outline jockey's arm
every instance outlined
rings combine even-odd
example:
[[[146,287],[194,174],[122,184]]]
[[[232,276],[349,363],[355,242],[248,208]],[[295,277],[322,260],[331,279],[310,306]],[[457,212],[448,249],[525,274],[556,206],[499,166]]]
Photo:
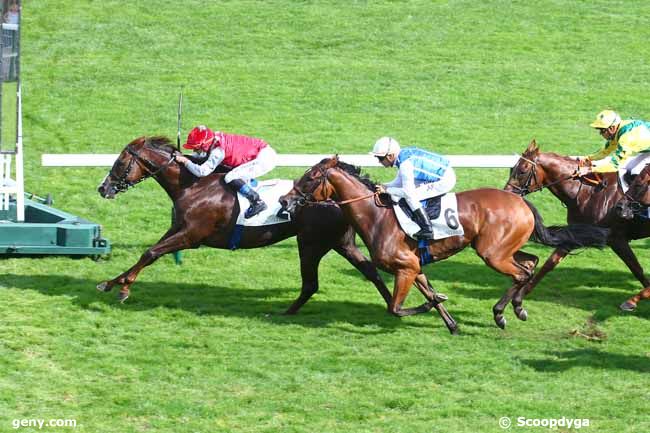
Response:
[[[596,152],[592,154],[585,157],[587,159],[594,161],[605,159],[608,156],[614,151],[616,150],[617,146],[612,141],[608,141],[603,148],[600,149]]]
[[[597,172],[615,172],[620,168],[625,167],[626,163],[640,153],[650,148],[650,131],[644,127],[637,127],[629,132],[621,136],[616,150],[608,157],[592,163],[592,171]]]
[[[198,177],[204,177],[214,172],[214,171],[224,159],[225,155],[223,151],[220,147],[215,147],[210,153],[207,159],[202,164],[197,164],[189,160],[184,163],[186,168],[194,175]]]
[[[405,160],[401,165],[398,171],[397,176],[392,182],[385,184],[387,194],[393,195],[406,198],[408,199],[414,195],[415,187],[414,169],[412,164],[409,160]]]

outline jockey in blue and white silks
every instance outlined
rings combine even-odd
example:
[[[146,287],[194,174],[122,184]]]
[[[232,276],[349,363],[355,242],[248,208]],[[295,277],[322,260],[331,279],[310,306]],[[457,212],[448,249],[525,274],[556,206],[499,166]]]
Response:
[[[413,147],[401,149],[399,144],[396,140],[389,137],[382,137],[376,143],[371,154],[377,157],[384,167],[396,166],[398,170],[396,178],[392,181],[378,187],[378,191],[404,198],[409,207],[413,211],[416,221],[421,229],[415,236],[421,239],[433,239],[431,224],[419,200],[438,196],[450,191],[455,186],[456,178],[454,170],[450,165],[449,160],[445,157],[436,153]]]

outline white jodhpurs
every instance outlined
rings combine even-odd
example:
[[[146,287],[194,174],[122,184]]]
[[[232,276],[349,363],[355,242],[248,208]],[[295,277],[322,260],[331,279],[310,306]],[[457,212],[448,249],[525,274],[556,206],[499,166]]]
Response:
[[[227,173],[224,179],[226,183],[230,183],[232,180],[239,179],[243,180],[247,182],[254,178],[260,177],[269,172],[276,166],[277,160],[277,153],[268,145],[260,150],[256,158],[233,169]]]

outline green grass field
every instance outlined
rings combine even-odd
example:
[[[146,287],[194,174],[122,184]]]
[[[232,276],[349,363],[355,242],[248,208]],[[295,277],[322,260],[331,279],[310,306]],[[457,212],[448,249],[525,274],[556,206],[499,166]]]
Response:
[[[327,255],[320,267],[321,291],[294,317],[280,314],[298,294],[300,279],[295,238],[264,249],[234,252],[208,249],[185,251],[181,267],[165,256],[141,274],[124,306],[93,287],[127,269],[169,226],[170,202],[155,182],[146,181],[114,201],[101,200],[95,189],[108,169],[40,167],[41,153],[116,153],[138,135],[175,135],[178,89],[185,87],[184,133],[201,122],[222,130],[263,137],[282,153],[364,153],[382,135],[447,154],[519,154],[534,136],[543,150],[575,155],[592,153],[602,142],[588,124],[600,109],[615,108],[624,116],[650,119],[647,84],[650,68],[650,3],[643,1],[348,1],[55,1],[33,0],[23,5],[22,60],[27,191],[54,196],[55,206],[101,224],[114,249],[109,261],[60,257],[0,259],[0,432],[321,432],[541,432],[549,427],[517,427],[517,417],[590,419],[583,432],[650,432],[650,303],[641,304],[634,314],[619,313],[617,306],[642,287],[610,250],[589,250],[566,259],[528,298],[529,321],[520,323],[508,309],[505,332],[493,325],[491,307],[509,285],[508,279],[487,268],[471,249],[425,270],[434,285],[450,297],[446,305],[459,322],[461,335],[450,336],[439,319],[430,314],[400,319],[388,315],[376,289],[339,256]],[[458,189],[505,185],[507,169],[458,169]],[[564,222],[564,208],[548,193],[530,196],[550,224]],[[77,427],[14,429],[12,422],[23,419],[75,419]],[[650,244],[645,240],[632,243],[643,265],[650,263]],[[273,177],[297,178],[304,168],[274,170]],[[552,250],[532,244],[525,249],[545,259]],[[366,170],[376,180],[390,180],[391,170]],[[506,431],[498,425],[504,415],[516,424]],[[420,294],[412,293],[408,305],[421,303]]]

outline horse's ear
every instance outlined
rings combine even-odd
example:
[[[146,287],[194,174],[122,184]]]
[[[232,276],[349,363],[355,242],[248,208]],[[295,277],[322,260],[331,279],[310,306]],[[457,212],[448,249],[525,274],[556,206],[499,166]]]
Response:
[[[526,153],[537,153],[539,150],[539,148],[537,144],[535,139],[533,138],[528,146],[526,150]]]
[[[128,144],[134,146],[141,145],[145,142],[146,138],[146,136],[141,136],[133,140]]]
[[[330,158],[326,165],[327,168],[335,167],[338,163],[339,162],[339,158],[338,154],[336,154],[331,158]]]

